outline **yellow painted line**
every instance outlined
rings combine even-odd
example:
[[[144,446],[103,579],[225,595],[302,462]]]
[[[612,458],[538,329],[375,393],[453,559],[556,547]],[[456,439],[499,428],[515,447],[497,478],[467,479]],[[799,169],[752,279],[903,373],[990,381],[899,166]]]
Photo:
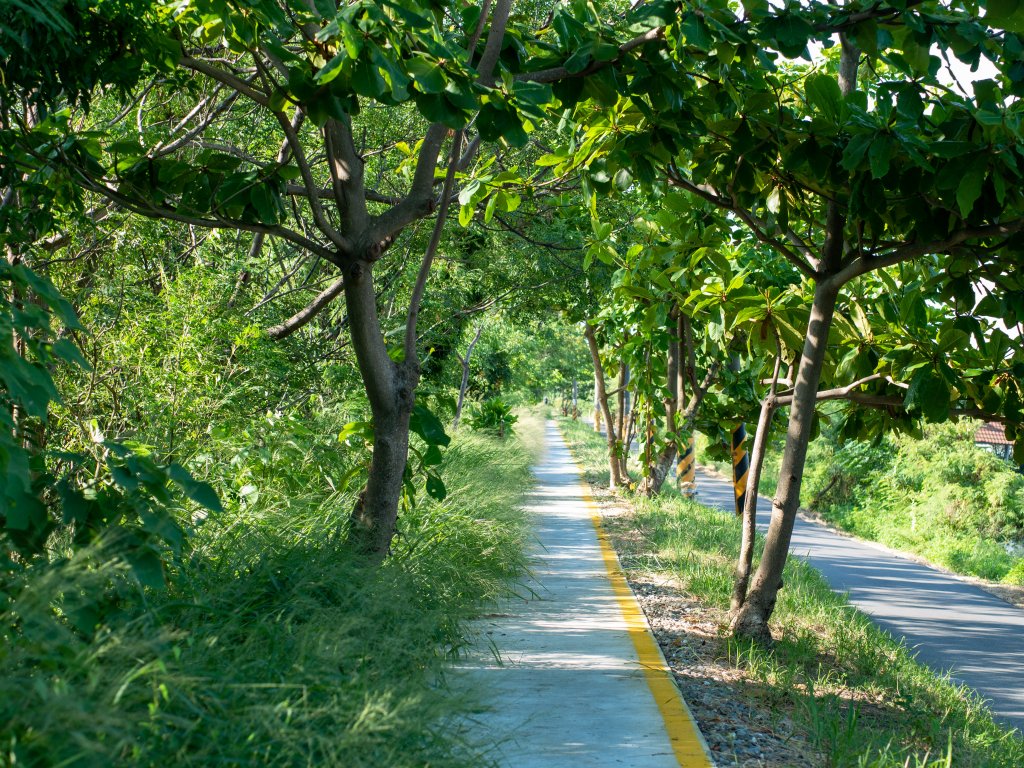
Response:
[[[604,530],[599,507],[590,493],[577,462],[584,502],[592,512],[591,518],[597,535],[607,573],[648,684],[662,717],[676,758],[681,768],[714,768],[707,745],[675,683],[661,650],[649,628],[647,621],[626,579],[616,554]]]

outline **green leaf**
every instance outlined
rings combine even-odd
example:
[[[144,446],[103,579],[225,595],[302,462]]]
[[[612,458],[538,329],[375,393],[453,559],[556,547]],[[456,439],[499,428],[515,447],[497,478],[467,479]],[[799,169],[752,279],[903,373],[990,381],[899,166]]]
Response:
[[[957,191],[957,203],[962,216],[967,219],[975,204],[981,195],[987,168],[979,164],[974,164],[960,182]]]
[[[213,488],[208,483],[194,479],[186,469],[177,463],[172,463],[168,468],[168,474],[172,481],[177,484],[189,499],[211,511],[219,513],[224,511],[220,500]]]
[[[422,92],[432,94],[441,93],[446,89],[447,81],[439,63],[420,56],[406,62],[406,68],[416,85]]]
[[[880,135],[871,143],[868,155],[872,178],[877,179],[883,178],[889,171],[891,158],[893,151],[893,141],[888,135]]]
[[[426,480],[426,493],[432,498],[438,501],[443,501],[447,496],[447,490],[444,483],[441,478],[433,474],[428,474]]]
[[[358,436],[367,441],[372,442],[373,436],[373,429],[372,422],[366,421],[357,421],[348,423],[343,427],[338,436],[338,442],[345,442],[354,436]]]
[[[816,74],[807,78],[805,85],[805,90],[808,102],[835,124],[839,124],[841,118],[843,99],[839,85],[833,77],[823,74]]]
[[[319,85],[325,85],[331,82],[341,74],[344,63],[349,60],[348,52],[339,52],[323,67],[317,72],[314,79]]]
[[[1022,8],[1022,0],[987,0],[985,5],[986,13],[982,21],[996,28],[1019,33],[1024,32],[1024,8]]]
[[[250,202],[256,211],[259,221],[264,224],[272,226],[278,224],[281,210],[277,199],[267,184],[258,184],[251,189],[249,194]]]
[[[851,138],[843,153],[841,165],[846,171],[854,171],[860,165],[874,138],[872,134],[859,134]]]
[[[439,418],[428,408],[421,404],[415,404],[410,421],[410,430],[422,438],[428,446],[433,445],[445,447],[449,445],[451,439],[446,433],[443,425]]]
[[[912,415],[922,415],[928,422],[941,422],[948,419],[950,408],[951,390],[947,382],[929,365],[918,370],[911,380],[905,399],[905,406]]]
[[[435,466],[442,463],[442,455],[439,446],[435,445],[429,445],[423,457],[422,462],[424,466]]]

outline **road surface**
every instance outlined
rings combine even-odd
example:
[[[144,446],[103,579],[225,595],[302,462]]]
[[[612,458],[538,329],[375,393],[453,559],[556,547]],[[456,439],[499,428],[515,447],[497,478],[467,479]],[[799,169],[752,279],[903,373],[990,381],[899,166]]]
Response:
[[[973,688],[988,700],[996,719],[1024,731],[1024,611],[961,579],[876,544],[842,535],[812,521],[797,519],[790,549],[820,571],[834,590],[848,594],[849,601],[917,653],[918,660]],[[734,514],[732,483],[700,468],[697,475],[698,501]],[[772,501],[759,496],[758,525],[761,532],[767,529]]]

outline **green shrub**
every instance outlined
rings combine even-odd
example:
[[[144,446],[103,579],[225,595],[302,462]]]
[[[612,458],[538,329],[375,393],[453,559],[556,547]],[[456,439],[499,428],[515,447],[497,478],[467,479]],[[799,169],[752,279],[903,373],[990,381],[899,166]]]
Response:
[[[471,428],[477,431],[484,431],[492,433],[499,437],[503,437],[513,432],[513,425],[518,421],[518,417],[513,412],[513,406],[498,398],[491,398],[473,407],[469,421]]]

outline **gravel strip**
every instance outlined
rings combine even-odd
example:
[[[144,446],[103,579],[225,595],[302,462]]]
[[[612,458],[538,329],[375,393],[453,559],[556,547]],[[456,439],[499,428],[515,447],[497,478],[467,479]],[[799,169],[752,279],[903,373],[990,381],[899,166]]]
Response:
[[[704,605],[688,595],[669,575],[643,567],[651,560],[642,535],[631,522],[631,511],[605,489],[591,486],[592,495],[600,505],[607,533],[618,554],[627,578],[654,632],[676,681],[706,740],[719,767],[766,768],[812,768],[823,765],[823,758],[794,727],[788,713],[776,711],[766,691],[744,671],[731,664],[728,657],[728,637],[722,632],[727,620],[723,612]]]

